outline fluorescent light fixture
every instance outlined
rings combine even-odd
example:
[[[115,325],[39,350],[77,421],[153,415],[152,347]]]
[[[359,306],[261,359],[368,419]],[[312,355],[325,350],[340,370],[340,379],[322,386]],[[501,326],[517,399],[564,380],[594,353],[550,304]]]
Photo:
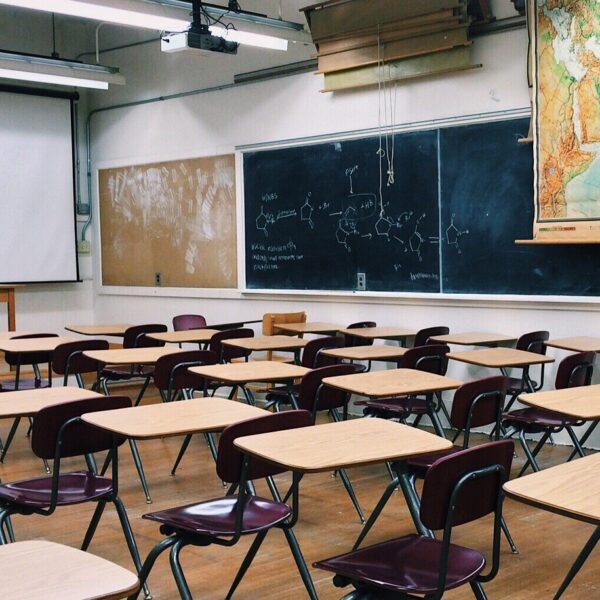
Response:
[[[22,8],[45,11],[135,27],[169,31],[181,31],[187,29],[191,21],[191,17],[185,18],[181,10],[155,2],[150,2],[135,0],[0,0],[0,4]]]
[[[272,36],[244,31],[212,25],[209,28],[211,34],[232,42],[264,48],[285,51],[287,51],[288,45],[288,40]]]
[[[116,68],[85,64],[71,61],[10,53],[11,52],[0,52],[0,77],[9,79],[75,87],[81,87],[106,90],[110,84],[124,84],[125,80]]]

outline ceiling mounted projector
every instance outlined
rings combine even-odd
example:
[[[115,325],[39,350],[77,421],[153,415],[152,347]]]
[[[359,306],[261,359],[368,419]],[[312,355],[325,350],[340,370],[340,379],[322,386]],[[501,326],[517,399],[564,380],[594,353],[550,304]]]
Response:
[[[202,26],[207,30],[203,31],[195,31],[192,29],[186,32],[164,35],[161,39],[161,51],[169,53],[184,52],[193,52],[200,53],[217,52],[227,54],[236,54],[239,44],[225,39],[210,32],[206,26]]]

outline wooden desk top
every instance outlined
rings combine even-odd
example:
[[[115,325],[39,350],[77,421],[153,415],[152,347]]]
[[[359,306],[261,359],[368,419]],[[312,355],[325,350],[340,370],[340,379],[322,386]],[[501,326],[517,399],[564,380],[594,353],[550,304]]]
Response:
[[[515,500],[559,514],[596,525],[600,525],[600,452],[592,455],[555,466],[508,482],[504,484],[504,489],[507,495]]]
[[[591,385],[555,390],[520,394],[518,398],[522,403],[530,406],[542,408],[558,412],[578,419],[591,420],[600,419],[600,385]]]
[[[374,418],[369,420],[363,418],[302,428],[243,437],[239,438],[234,442],[240,449],[288,469],[303,472],[317,472],[395,460],[401,460],[415,456],[440,452],[451,448],[451,442],[431,433],[388,420]]]
[[[251,382],[271,382],[286,381],[292,379],[300,378],[310,370],[306,368],[292,364],[275,361],[252,361],[246,362],[191,367],[190,371],[205,377],[211,380],[234,384],[243,384]]]
[[[596,352],[600,352],[600,337],[582,336],[577,336],[575,337],[562,338],[549,340],[545,342],[547,346],[549,346],[572,351],[577,352],[586,352],[591,351]]]
[[[463,362],[480,366],[497,368],[522,367],[530,365],[548,363],[554,362],[554,358],[539,354],[510,348],[488,348],[481,349],[448,353],[448,358]]]
[[[133,325],[127,324],[114,324],[112,325],[73,325],[65,326],[66,330],[83,335],[92,336],[108,336],[123,337],[126,330]]]
[[[220,332],[215,329],[201,328],[203,329],[196,329],[179,331],[145,334],[150,338],[168,343],[198,343],[209,342],[213,335]]]
[[[5,392],[0,395],[0,418],[32,416],[36,415],[42,408],[71,401],[92,398],[101,396],[101,394],[77,387],[52,387],[50,388],[43,388]]]
[[[302,348],[306,345],[307,341],[297,337],[282,335],[274,335],[270,336],[262,336],[247,338],[236,338],[223,340],[222,344],[252,351],[272,351],[295,350]]]
[[[138,589],[139,583],[136,575],[117,565],[93,554],[63,545],[43,540],[17,542],[0,546],[0,563],[2,567],[2,596],[15,600],[35,600],[41,598],[45,600],[116,600],[126,597]]]
[[[322,322],[305,322],[303,323],[291,323],[276,325],[275,329],[300,335],[313,333],[317,334],[334,333],[342,329],[339,325]]]
[[[363,360],[397,362],[406,352],[408,348],[396,346],[377,344],[378,345],[360,346],[356,346],[344,348],[335,348],[322,350],[320,354],[346,360]]]
[[[402,339],[416,334],[416,330],[396,327],[372,327],[368,328],[342,329],[341,328],[340,333],[367,339]]]
[[[474,346],[483,345],[488,345],[500,343],[514,342],[517,338],[513,336],[508,336],[501,334],[482,332],[466,332],[435,336],[430,339],[435,342],[462,345],[470,345]]]
[[[377,371],[324,378],[323,384],[352,393],[373,398],[380,398],[416,394],[455,389],[462,385],[461,381],[430,373],[411,369],[390,369],[392,370]]]
[[[104,350],[90,351],[84,351],[84,355],[101,363],[116,365],[147,364],[155,364],[159,358],[166,355],[185,351],[177,348],[159,347],[141,347],[143,348],[120,349],[120,348]]]
[[[220,431],[232,423],[268,414],[265,410],[237,401],[214,397],[208,397],[182,401],[147,405],[85,414],[82,418],[87,423],[130,438],[139,439],[148,439],[197,433]]]
[[[77,341],[75,338],[58,336],[58,337],[33,338],[19,339],[15,340],[11,339],[0,339],[0,351],[8,352],[21,353],[46,352],[53,352],[56,347],[61,344],[70,342]]]

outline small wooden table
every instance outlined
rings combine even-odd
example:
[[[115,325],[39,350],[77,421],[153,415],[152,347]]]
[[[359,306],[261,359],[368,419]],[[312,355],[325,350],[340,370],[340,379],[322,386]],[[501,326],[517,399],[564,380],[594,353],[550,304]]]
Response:
[[[452,447],[451,442],[431,433],[384,419],[353,419],[301,428],[237,438],[234,444],[246,453],[254,455],[283,468],[301,473],[319,472],[386,462],[390,462],[398,478],[387,489],[365,526],[357,541],[358,545],[371,527],[396,486],[400,484],[416,527],[424,534],[431,534],[419,520],[419,500],[410,482],[404,463],[408,458],[442,452]]]
[[[90,336],[99,336],[122,337],[124,336],[126,330],[133,326],[129,324],[115,324],[111,325],[73,325],[65,326],[66,330],[83,335]]]
[[[501,334],[482,332],[465,332],[436,336],[431,337],[431,341],[439,343],[475,346],[496,346],[499,344],[514,342],[517,338],[513,336],[508,336]]]
[[[33,417],[42,409],[53,405],[71,401],[80,400],[101,396],[99,393],[76,387],[66,387],[43,388],[27,390],[5,392],[0,395],[0,419],[11,418],[15,419],[0,455],[0,463],[3,463],[7,452],[11,444],[22,417]]]
[[[379,344],[376,345],[347,347],[341,348],[334,348],[321,350],[320,354],[344,360],[351,360],[393,362],[399,362],[409,348]]]
[[[227,426],[235,422],[269,414],[264,409],[227,399],[212,397],[203,397],[183,401],[146,405],[135,407],[83,414],[82,419],[89,424],[128,438],[141,440],[177,436],[196,433],[205,433],[222,431]]]
[[[167,343],[196,343],[203,344],[209,342],[214,334],[221,332],[216,329],[201,328],[202,329],[179,330],[181,331],[153,333],[146,334],[146,337]]]
[[[274,335],[270,336],[259,336],[255,337],[224,339],[221,344],[245,350],[252,352],[257,351],[265,351],[269,352],[280,351],[294,352],[294,361],[299,364],[299,358],[300,350],[307,344],[306,340],[297,337],[282,335]]]
[[[575,352],[588,352],[590,351],[598,353],[600,352],[600,338],[588,336],[578,336],[574,337],[562,338],[549,340],[544,343],[548,346]]]
[[[545,355],[511,348],[487,348],[465,351],[448,353],[447,358],[479,366],[504,369],[505,368],[519,367],[522,368],[537,364],[553,363],[554,359]]]
[[[254,361],[246,362],[191,367],[190,371],[212,381],[233,386],[231,397],[237,387],[241,388],[248,402],[253,405],[254,399],[246,384],[255,382],[266,383],[282,383],[288,386],[290,400],[293,406],[297,408],[296,400],[291,389],[294,380],[302,377],[310,370],[297,365],[275,361]]]
[[[93,554],[60,544],[42,540],[16,542],[0,546],[0,563],[2,567],[2,596],[8,599],[31,600],[35,598],[44,598],[44,600],[115,600],[127,597],[139,589],[138,576],[115,564]]]
[[[349,328],[339,330],[341,334],[367,339],[365,340],[386,339],[403,341],[405,338],[416,335],[416,330],[397,327],[369,327],[365,328]]]
[[[331,335],[343,328],[338,325],[324,322],[305,322],[301,323],[294,323],[278,324],[274,326],[276,330],[298,335],[301,337],[305,334]]]
[[[505,493],[513,499],[535,507],[595,525],[595,530],[572,566],[554,597],[557,600],[564,592],[600,539],[600,452],[590,456],[566,463],[504,483]]]
[[[427,394],[427,402],[431,403],[430,394],[460,387],[462,382],[451,378],[413,369],[394,369],[390,370],[379,371],[324,378],[324,384],[347,392],[372,398],[381,398],[422,394]],[[445,438],[445,433],[436,412],[433,408],[430,412],[434,428],[439,436]]]
[[[16,328],[16,314],[15,291],[15,287],[23,287],[18,285],[14,285],[8,286],[0,283],[0,303],[7,303],[7,316],[8,330],[13,332]]]

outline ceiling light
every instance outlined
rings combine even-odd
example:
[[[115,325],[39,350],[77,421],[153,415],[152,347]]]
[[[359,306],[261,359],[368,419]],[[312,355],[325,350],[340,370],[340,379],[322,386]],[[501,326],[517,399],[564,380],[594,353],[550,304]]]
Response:
[[[108,89],[109,84],[125,84],[125,78],[119,74],[119,70],[115,68],[96,65],[88,65],[83,63],[35,56],[15,54],[10,52],[0,52],[0,77],[9,79],[75,87],[82,87],[96,89]]]
[[[0,0],[0,4],[29,9],[40,10],[129,26],[168,31],[180,31],[186,29],[190,25],[191,17],[185,18],[181,10],[155,2],[142,2],[137,0]]]
[[[213,25],[209,27],[211,34],[232,42],[264,48],[287,51],[288,45],[288,40],[267,35],[238,30],[233,28],[226,28]]]

